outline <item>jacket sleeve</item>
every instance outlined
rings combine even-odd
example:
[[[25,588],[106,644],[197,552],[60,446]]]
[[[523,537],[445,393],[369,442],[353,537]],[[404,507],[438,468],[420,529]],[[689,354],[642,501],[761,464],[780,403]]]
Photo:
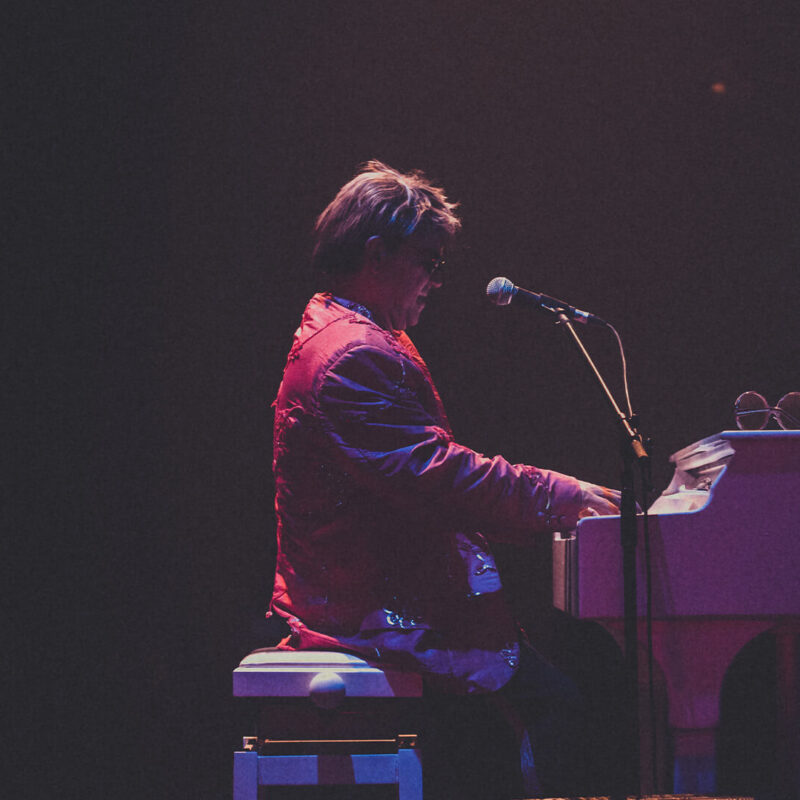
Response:
[[[488,458],[453,441],[451,435],[426,408],[419,395],[427,386],[414,363],[404,357],[372,345],[358,345],[346,351],[324,369],[315,394],[316,411],[324,432],[349,473],[390,505],[417,509],[418,513],[444,518],[454,526],[479,529],[490,538],[524,542],[530,532],[574,529],[583,503],[579,480],[554,471],[512,464],[501,457]]]

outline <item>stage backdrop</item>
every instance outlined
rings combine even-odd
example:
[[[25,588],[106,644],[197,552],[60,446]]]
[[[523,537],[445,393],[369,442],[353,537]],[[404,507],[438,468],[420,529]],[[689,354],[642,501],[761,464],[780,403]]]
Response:
[[[70,721],[56,727],[90,765],[107,729],[122,734],[141,762],[124,787],[107,766],[79,770],[111,797],[148,783],[158,797],[220,797],[228,790],[231,751],[241,733],[230,698],[230,671],[250,647],[268,643],[264,623],[274,552],[270,411],[293,330],[315,285],[307,264],[313,219],[362,162],[376,157],[402,170],[421,168],[460,203],[464,231],[448,260],[447,281],[411,334],[430,366],[459,440],[487,454],[553,468],[612,486],[620,484],[616,430],[603,399],[573,346],[547,316],[487,304],[484,286],[497,274],[595,313],[616,325],[626,346],[633,403],[653,444],[656,493],[670,480],[669,453],[733,425],[733,401],[748,388],[774,401],[799,387],[798,19],[794,3],[532,3],[494,2],[162,4],[58,12],[17,23],[30,68],[21,93],[33,113],[26,133],[37,202],[16,212],[37,219],[45,231],[19,247],[19,285],[39,297],[22,348],[48,377],[44,392],[31,374],[20,383],[33,420],[21,451],[45,454],[45,470],[21,476],[30,493],[23,517],[48,559],[69,588],[45,604],[68,609],[58,639],[71,687]],[[584,340],[621,398],[620,364],[614,339],[604,330],[583,330]],[[52,689],[42,689],[42,701],[59,707]]]

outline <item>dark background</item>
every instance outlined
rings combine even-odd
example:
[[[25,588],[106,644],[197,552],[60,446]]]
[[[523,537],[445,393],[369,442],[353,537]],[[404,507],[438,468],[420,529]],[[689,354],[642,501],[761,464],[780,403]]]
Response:
[[[25,780],[60,795],[217,798],[229,791],[231,751],[242,732],[230,695],[230,670],[249,649],[270,642],[262,618],[270,591],[273,550],[270,409],[293,331],[314,284],[307,267],[312,221],[361,162],[376,157],[400,169],[421,168],[461,204],[464,232],[449,260],[448,281],[412,334],[433,372],[459,440],[480,451],[559,470],[608,485],[619,485],[615,430],[601,397],[569,341],[546,317],[489,306],[483,296],[487,280],[498,274],[596,313],[616,325],[627,348],[632,398],[644,431],[653,437],[656,492],[669,482],[669,453],[733,424],[732,403],[744,389],[758,389],[772,402],[800,386],[798,323],[800,30],[795,2],[466,2],[351,3],[259,2],[244,3],[30,4],[12,12],[8,27],[9,142],[1,154],[9,173],[6,320],[13,318],[6,375],[15,410],[9,417],[9,541],[26,543],[26,561],[9,560],[8,586],[21,592],[8,613],[16,635],[10,660],[20,742],[43,742],[64,766]],[[584,339],[620,396],[616,343],[605,331],[585,331]]]

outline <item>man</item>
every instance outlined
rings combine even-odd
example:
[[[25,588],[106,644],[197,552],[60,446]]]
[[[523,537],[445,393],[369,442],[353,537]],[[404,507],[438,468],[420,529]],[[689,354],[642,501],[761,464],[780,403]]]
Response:
[[[541,782],[560,792],[574,770],[559,750],[569,736],[562,723],[572,686],[529,647],[509,611],[489,543],[531,544],[534,536],[572,529],[582,515],[618,513],[618,493],[559,473],[481,455],[456,442],[426,365],[404,331],[418,322],[430,292],[442,286],[445,249],[461,225],[451,202],[420,173],[402,174],[374,160],[341,189],[317,221],[313,266],[325,277],[329,291],[312,297],[294,339],[275,406],[274,459],[278,529],[278,552],[272,609],[287,620],[292,633],[283,645],[294,648],[346,649],[368,659],[420,671],[436,690],[453,693],[517,692],[536,710],[523,718],[527,726],[553,733],[546,738],[532,730]]]

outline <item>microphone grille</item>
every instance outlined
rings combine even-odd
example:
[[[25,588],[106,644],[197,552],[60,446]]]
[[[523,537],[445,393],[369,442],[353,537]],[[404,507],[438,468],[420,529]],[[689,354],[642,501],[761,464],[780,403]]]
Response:
[[[504,306],[509,304],[513,298],[515,287],[513,283],[508,279],[504,277],[494,277],[488,284],[486,288],[486,294],[490,301],[499,306]]]

